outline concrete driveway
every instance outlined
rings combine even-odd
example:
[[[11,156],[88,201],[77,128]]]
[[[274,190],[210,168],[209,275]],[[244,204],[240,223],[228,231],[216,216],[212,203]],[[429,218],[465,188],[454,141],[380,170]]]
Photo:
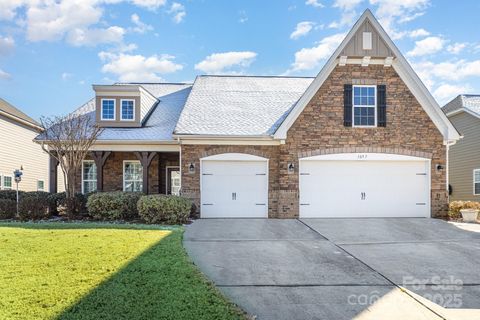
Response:
[[[373,219],[316,219],[294,220],[259,219],[209,219],[197,220],[187,228],[184,238],[184,245],[194,262],[216,285],[224,294],[250,314],[260,319],[463,319],[480,319],[480,291],[480,232],[468,231],[449,223],[434,219]]]

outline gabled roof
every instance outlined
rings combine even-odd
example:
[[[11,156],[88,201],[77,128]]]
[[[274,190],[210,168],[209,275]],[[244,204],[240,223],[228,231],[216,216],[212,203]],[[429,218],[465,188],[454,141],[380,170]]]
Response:
[[[127,128],[111,127],[104,128],[101,134],[96,141],[155,141],[166,141],[173,140],[172,133],[191,89],[192,84],[186,84],[182,83],[178,84],[164,83],[153,84],[147,83],[136,83],[133,85],[139,85],[156,99],[160,100],[158,102],[149,115],[147,115],[142,127]],[[73,112],[74,114],[83,115],[87,115],[95,119],[95,99],[93,98]],[[124,83],[121,85],[128,85]]]
[[[373,14],[367,9],[358,20],[342,42],[326,63],[315,79],[301,97],[296,105],[288,115],[273,136],[278,139],[285,139],[289,129],[319,89],[338,63],[338,59],[364,22],[368,20],[369,23],[376,32],[387,47],[393,54],[392,66],[401,78],[432,120],[443,136],[445,142],[454,141],[459,139],[460,135],[442,111],[440,107],[418,76],[387,34]]]
[[[442,108],[445,114],[449,116],[456,114],[460,112],[466,112],[480,119],[480,95],[468,94],[463,94],[459,95],[448,103]]]
[[[175,129],[174,134],[178,135],[233,136],[265,136],[269,137],[274,134],[280,124],[313,80],[313,78],[298,77],[256,76],[216,76],[206,75],[197,77]]]
[[[7,116],[12,119],[34,127],[34,128],[38,129],[40,128],[40,124],[36,121],[6,101],[0,98],[0,113],[1,113]]]

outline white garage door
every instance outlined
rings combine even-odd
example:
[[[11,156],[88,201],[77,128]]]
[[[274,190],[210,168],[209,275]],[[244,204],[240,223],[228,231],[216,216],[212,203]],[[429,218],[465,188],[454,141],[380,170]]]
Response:
[[[300,160],[300,175],[299,179],[300,197],[300,217],[430,217],[430,161],[426,159],[406,156],[377,154],[343,154],[312,157]]]
[[[238,154],[226,154],[202,159],[201,182],[201,218],[264,218],[268,216],[268,162],[266,159],[254,156]]]

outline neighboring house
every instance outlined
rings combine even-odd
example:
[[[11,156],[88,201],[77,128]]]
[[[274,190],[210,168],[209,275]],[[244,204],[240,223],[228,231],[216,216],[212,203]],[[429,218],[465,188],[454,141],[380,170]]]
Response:
[[[469,200],[480,201],[480,95],[459,95],[443,107],[443,110],[458,131],[462,134],[463,138],[454,145],[450,147],[448,163],[449,177],[449,182],[451,190],[451,200]]]
[[[106,190],[142,191],[152,193],[179,193],[194,200],[203,217],[269,217],[273,218],[316,217],[439,217],[446,215],[448,201],[446,163],[448,146],[459,140],[459,135],[414,71],[371,13],[367,9],[315,78],[260,76],[198,76],[193,84],[151,84],[147,83],[104,85],[93,85],[96,97],[76,111],[95,118],[105,129],[92,149],[91,157],[84,162],[81,178],[83,191]]]
[[[49,157],[41,148],[41,146],[33,142],[33,140],[41,130],[40,125],[34,120],[4,100],[0,98],[0,145],[1,149],[0,156],[0,190],[5,190],[16,189],[16,186],[13,175],[13,170],[23,168],[23,173],[22,180],[19,185],[19,190],[28,191],[49,191]]]

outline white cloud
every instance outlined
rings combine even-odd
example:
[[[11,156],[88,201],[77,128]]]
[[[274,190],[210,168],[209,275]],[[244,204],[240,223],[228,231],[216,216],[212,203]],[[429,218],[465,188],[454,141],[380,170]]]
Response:
[[[383,27],[390,35],[394,39],[400,39],[409,33],[396,30],[399,27],[396,25],[413,20],[424,14],[426,9],[430,4],[430,0],[407,0],[403,1],[393,0],[369,0],[371,5],[377,5],[376,15],[379,19]]]
[[[146,82],[150,81],[155,82],[163,81],[161,75],[175,72],[182,69],[182,65],[178,64],[173,61],[175,57],[170,55],[154,55],[147,57],[140,55],[131,55],[122,53],[117,54],[106,52],[100,52],[99,56],[105,63],[102,68],[102,73],[110,73],[116,75],[121,82]]]
[[[117,26],[113,26],[105,29],[98,29],[94,28],[90,29],[82,29],[78,28],[73,30],[68,34],[67,38],[67,42],[74,46],[94,46],[100,43],[119,43],[123,42],[123,37],[126,31],[122,28]]]
[[[325,6],[317,0],[306,0],[305,4],[311,6],[318,8],[321,8]]]
[[[458,81],[463,80],[470,77],[480,77],[480,60],[476,60],[470,61],[462,59],[462,60],[449,61],[437,63],[432,62],[428,61],[424,61],[419,63],[414,63],[413,66],[419,75],[421,75],[422,79],[432,79],[437,78],[442,80],[451,81]]]
[[[168,12],[173,15],[173,21],[178,24],[178,23],[182,22],[186,15],[186,13],[184,5],[181,4],[176,2],[173,2]]]
[[[447,83],[439,85],[436,90],[433,93],[434,97],[436,98],[440,105],[444,105],[445,104],[455,97],[460,94],[470,93],[472,91],[472,87],[468,84],[463,85],[459,85],[445,84]]]
[[[409,32],[408,35],[411,38],[425,37],[430,35],[430,32],[429,32],[422,28],[418,29],[416,29]]]
[[[88,1],[69,1],[57,2],[48,2],[44,4],[29,7],[26,12],[27,34],[27,39],[31,41],[52,41],[62,39],[65,35],[73,30],[80,29],[85,29],[89,26],[98,23],[102,15],[102,9],[96,5],[95,1],[92,0]]]
[[[131,15],[131,19],[132,23],[136,26],[132,29],[134,32],[143,34],[144,33],[147,31],[149,31],[153,30],[153,27],[150,25],[146,24],[140,20],[140,18],[137,14],[133,14]]]
[[[455,54],[459,54],[465,47],[466,49],[467,43],[454,43],[454,44],[447,46],[447,51],[450,53]]]
[[[357,15],[355,8],[364,0],[335,0],[333,4],[333,8],[338,8],[342,11],[340,21],[335,21],[329,24],[329,28],[340,28],[347,25],[352,25]]]
[[[297,24],[296,29],[291,33],[290,38],[293,39],[297,39],[308,34],[313,28],[315,24],[314,22],[309,21],[305,21]]]
[[[65,81],[66,81],[72,77],[73,75],[72,73],[64,72],[63,72],[61,76],[62,80]]]
[[[245,10],[241,10],[240,9],[239,14],[240,17],[238,21],[241,23],[244,23],[248,21],[248,17]]]
[[[16,17],[16,13],[17,9],[23,5],[25,1],[21,0],[4,0],[0,1],[0,20],[12,20]]]
[[[146,8],[150,10],[155,10],[162,6],[163,6],[166,4],[166,0],[132,0],[133,4],[137,5],[138,6]]]
[[[338,46],[346,35],[344,33],[340,33],[325,38],[321,40],[317,46],[310,48],[304,48],[299,51],[295,52],[295,62],[291,66],[290,70],[286,72],[288,73],[304,70],[310,70],[317,67],[322,60],[329,58],[332,53]]]
[[[226,70],[235,67],[248,67],[253,61],[257,55],[257,53],[249,51],[242,51],[240,52],[235,52],[215,53],[208,56],[202,61],[195,65],[195,69],[208,73],[216,74],[226,72]]]
[[[6,80],[11,79],[11,75],[10,74],[6,72],[1,69],[0,70],[0,79],[2,79]]]
[[[408,52],[407,53],[408,56],[420,56],[429,55],[437,52],[443,49],[444,46],[446,41],[443,39],[439,37],[432,36],[415,42],[415,48]]]
[[[0,36],[0,56],[7,55],[13,52],[15,46],[15,42],[13,38],[9,36],[5,36],[5,37]]]

